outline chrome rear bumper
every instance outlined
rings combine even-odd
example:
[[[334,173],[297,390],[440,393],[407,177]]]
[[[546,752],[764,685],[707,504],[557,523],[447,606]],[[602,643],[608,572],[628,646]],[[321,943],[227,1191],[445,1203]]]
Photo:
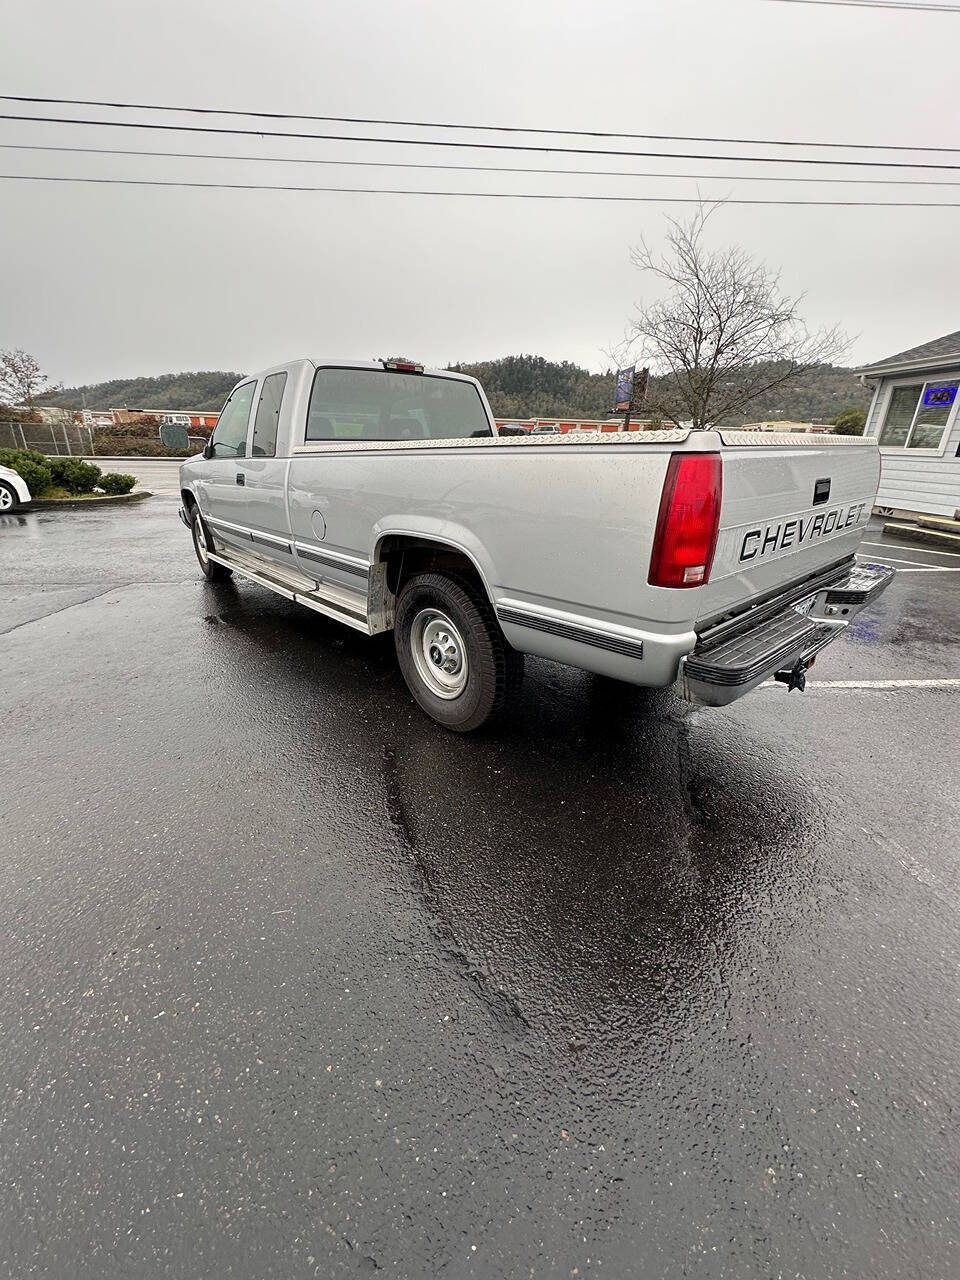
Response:
[[[884,565],[858,563],[843,570],[833,581],[773,612],[762,607],[721,627],[714,627],[680,663],[680,678],[685,699],[715,707],[728,704],[773,676],[792,688],[803,688],[805,670],[815,655],[848,626],[854,617],[887,588],[896,571]]]

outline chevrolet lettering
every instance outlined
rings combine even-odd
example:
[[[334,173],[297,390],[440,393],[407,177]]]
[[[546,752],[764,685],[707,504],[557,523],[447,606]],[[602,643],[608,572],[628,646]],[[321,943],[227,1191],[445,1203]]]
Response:
[[[817,539],[842,532],[869,518],[870,510],[865,502],[831,510],[809,511],[780,522],[748,530],[743,536],[739,555],[740,561],[748,561],[763,557],[768,554],[794,547],[800,547]]]
[[[783,436],[725,430],[499,436],[482,389],[473,378],[400,360],[365,363],[300,358],[241,380],[229,396],[207,448],[180,467],[181,517],[191,533],[201,572],[213,584],[235,575],[366,635],[392,632],[401,671],[416,702],[439,723],[459,733],[477,729],[503,711],[519,688],[526,654],[639,685],[663,687],[678,681],[684,697],[710,706],[727,704],[771,677],[801,689],[808,664],[888,585],[893,571],[855,558],[879,484],[879,455],[875,440],[827,435]]]

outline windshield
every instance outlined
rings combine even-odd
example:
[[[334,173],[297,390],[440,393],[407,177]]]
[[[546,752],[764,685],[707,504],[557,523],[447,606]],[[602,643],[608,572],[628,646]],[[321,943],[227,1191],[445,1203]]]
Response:
[[[471,383],[439,376],[364,369],[322,368],[316,372],[311,395],[305,438],[307,442],[323,440],[371,440],[444,439],[489,436],[493,433],[477,388]]]

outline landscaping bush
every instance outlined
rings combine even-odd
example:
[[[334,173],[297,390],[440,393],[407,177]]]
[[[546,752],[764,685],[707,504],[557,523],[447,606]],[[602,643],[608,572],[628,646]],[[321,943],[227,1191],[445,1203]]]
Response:
[[[16,471],[26,483],[33,497],[38,497],[53,484],[53,478],[49,461],[44,455],[34,451],[24,450],[0,449],[0,464]]]
[[[109,457],[128,456],[184,457],[183,451],[173,451],[166,448],[158,438],[144,438],[104,431],[95,431],[93,435],[93,446],[95,453]],[[191,452],[200,452],[200,446],[191,446]]]
[[[129,493],[136,483],[136,477],[130,474],[118,473],[107,473],[102,475],[97,486],[107,494],[117,495]]]
[[[67,456],[48,459],[47,462],[54,484],[63,488],[73,495],[91,493],[101,480],[101,469],[76,457]]]

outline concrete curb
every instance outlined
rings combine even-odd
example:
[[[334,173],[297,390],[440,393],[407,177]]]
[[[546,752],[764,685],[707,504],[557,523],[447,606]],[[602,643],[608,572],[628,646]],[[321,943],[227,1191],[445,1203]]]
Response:
[[[152,496],[150,491],[138,491],[120,495],[105,495],[88,498],[42,499],[36,499],[25,505],[22,509],[27,511],[65,509],[77,509],[93,507],[100,505],[118,505],[136,502]]]
[[[955,552],[960,550],[960,535],[936,529],[927,528],[912,524],[897,522],[888,522],[884,524],[882,536],[947,549]]]

